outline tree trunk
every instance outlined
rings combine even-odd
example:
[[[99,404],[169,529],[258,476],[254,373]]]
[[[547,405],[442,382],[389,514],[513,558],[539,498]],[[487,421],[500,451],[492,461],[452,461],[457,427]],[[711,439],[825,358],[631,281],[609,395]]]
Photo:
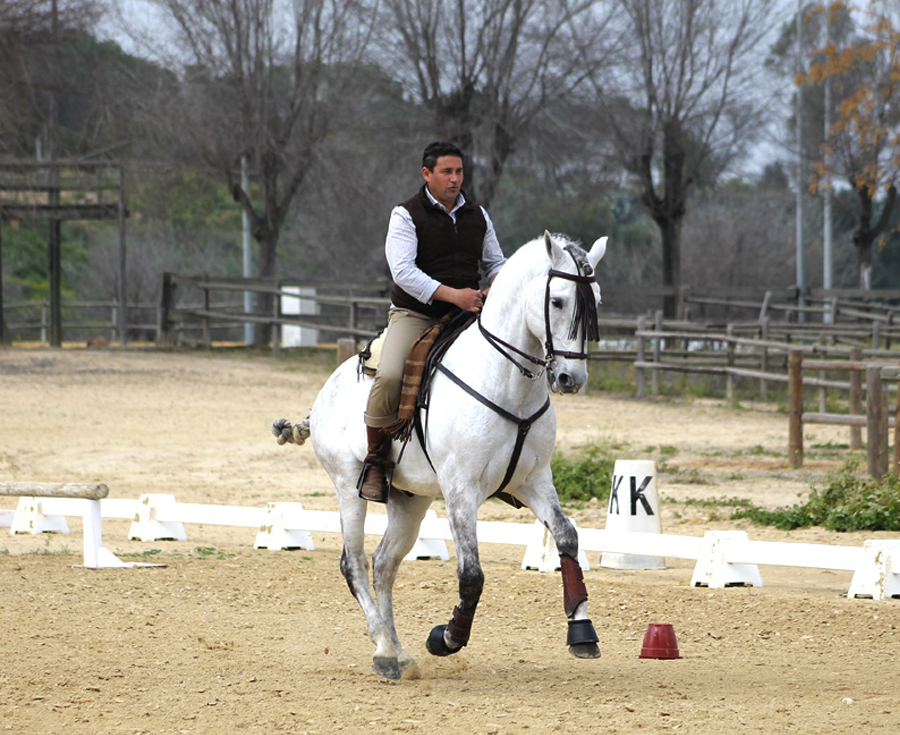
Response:
[[[259,276],[274,283],[276,279],[276,261],[278,238],[278,231],[268,227],[263,227],[258,238],[259,252]],[[272,330],[269,324],[256,324],[254,331],[254,346],[264,348],[270,345],[272,338]],[[276,296],[272,294],[257,294],[256,314],[266,316],[272,315]]]
[[[658,195],[653,182],[652,168],[653,160],[652,139],[648,139],[648,144],[640,160],[640,175],[644,188],[642,200],[660,231],[662,250],[662,285],[668,291],[663,298],[663,315],[670,318],[677,318],[678,290],[682,284],[681,275],[680,241],[681,223],[686,211],[685,202],[687,189],[691,182],[685,175],[686,153],[678,120],[670,120],[664,125],[663,144],[662,196]]]
[[[670,318],[677,318],[678,298],[677,291],[681,284],[680,234],[681,230],[681,218],[667,217],[655,220],[660,230],[662,247],[662,270],[663,286],[672,292],[664,294],[663,303],[663,315]]]
[[[870,188],[864,186],[857,190],[860,206],[860,213],[858,219],[858,226],[853,238],[857,253],[858,284],[861,289],[870,290],[872,281],[873,251],[874,242],[887,226],[896,200],[896,188],[892,185],[888,190],[881,214],[877,223],[872,226],[874,203]]]

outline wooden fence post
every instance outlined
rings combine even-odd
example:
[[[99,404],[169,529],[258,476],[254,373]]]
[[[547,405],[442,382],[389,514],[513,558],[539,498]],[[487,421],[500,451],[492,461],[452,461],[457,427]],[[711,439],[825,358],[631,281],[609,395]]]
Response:
[[[640,399],[644,398],[646,387],[646,370],[642,367],[638,367],[635,372],[636,386],[636,397]],[[646,339],[642,335],[637,338],[637,362],[640,364],[644,363],[646,356]],[[637,319],[636,327],[638,332],[643,332],[646,328],[646,315],[640,315]]]
[[[827,370],[818,370],[818,376],[820,380],[820,384],[818,392],[819,398],[819,410],[822,414],[827,412],[827,387],[825,384],[827,377]],[[821,338],[820,344],[825,344],[825,338]]]
[[[658,397],[659,391],[659,376],[660,370],[653,368],[651,372],[651,393],[653,397]],[[662,338],[656,337],[653,341],[653,362],[658,365],[661,360]],[[656,311],[654,321],[654,331],[661,332],[663,328],[663,311]]]
[[[273,319],[271,328],[272,354],[275,357],[279,357],[281,350],[281,337],[282,333],[280,321],[282,317],[281,307],[282,297],[282,284],[280,281],[275,283],[276,291],[273,295],[272,305],[272,313]]]
[[[356,353],[356,341],[351,338],[341,338],[337,340],[337,361],[338,365],[342,364]]]
[[[862,373],[858,370],[851,370],[849,374],[850,389],[849,410],[851,415],[862,415],[863,411],[863,404]],[[850,426],[850,450],[858,450],[862,448],[862,428],[859,426]],[[850,350],[849,357],[850,362],[858,362],[862,360],[862,350],[858,347],[854,347]]]
[[[893,437],[893,441],[892,460],[890,470],[895,476],[900,476],[900,383],[898,383],[897,390],[896,406],[895,421]],[[899,376],[895,373],[892,377],[896,378]]]
[[[765,342],[769,340],[769,316],[760,317],[760,339]],[[764,345],[762,348],[760,360],[760,372],[768,372],[768,347]],[[767,380],[761,379],[759,384],[760,390],[760,398],[763,402],[767,400]]]
[[[172,340],[170,316],[170,312],[174,307],[174,302],[176,285],[172,272],[163,272],[161,298],[158,317],[157,336],[157,346],[168,347],[172,345]]]
[[[877,366],[871,366],[866,369],[867,392],[866,396],[867,430],[867,446],[868,472],[874,479],[881,481],[887,473],[888,467],[888,414],[881,376],[881,368]]]
[[[726,328],[726,332],[728,339],[726,351],[726,363],[728,368],[733,368],[735,364],[735,344],[733,340],[734,334],[734,324],[728,324]],[[730,369],[726,373],[726,402],[728,406],[735,407],[737,403],[735,393],[735,378]]]
[[[207,349],[211,351],[212,343],[211,321],[209,315],[211,302],[210,297],[210,288],[207,283],[208,277],[204,276],[204,281],[202,285],[204,305],[203,308],[205,314],[202,319],[202,337]]]
[[[793,468],[800,468],[803,463],[803,429],[802,424],[803,402],[802,351],[797,350],[791,350],[789,354],[788,367],[788,402],[789,424],[789,465]]]

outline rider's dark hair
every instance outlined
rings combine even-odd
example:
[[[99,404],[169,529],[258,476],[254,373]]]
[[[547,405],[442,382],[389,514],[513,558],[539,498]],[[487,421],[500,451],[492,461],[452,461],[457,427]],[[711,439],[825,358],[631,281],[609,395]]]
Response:
[[[456,156],[463,160],[463,154],[460,148],[454,144],[448,142],[438,141],[430,144],[426,147],[423,154],[422,165],[430,171],[433,171],[438,159],[443,156]]]

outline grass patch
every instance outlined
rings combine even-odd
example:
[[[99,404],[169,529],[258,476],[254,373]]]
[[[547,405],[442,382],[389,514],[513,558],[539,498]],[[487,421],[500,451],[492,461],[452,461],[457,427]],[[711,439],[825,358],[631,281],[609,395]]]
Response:
[[[162,553],[162,549],[151,549],[139,552],[119,553],[117,555],[122,558],[151,558]]]
[[[609,498],[616,455],[621,453],[623,445],[614,443],[602,444],[592,443],[575,447],[577,454],[570,457],[557,452],[551,461],[551,467],[555,486],[561,502],[568,503],[586,502],[594,498],[605,501]]]
[[[226,552],[219,550],[215,547],[196,546],[192,553],[193,558],[202,559],[213,559],[222,560],[234,558],[235,554]]]
[[[900,531],[900,477],[890,474],[880,483],[859,470],[859,460],[848,460],[842,468],[829,475],[827,485],[820,490],[814,486],[806,502],[775,510],[768,510],[751,504],[734,511],[733,519],[746,518],[759,525],[769,525],[784,530],[813,526],[820,526],[836,532],[865,531]]]

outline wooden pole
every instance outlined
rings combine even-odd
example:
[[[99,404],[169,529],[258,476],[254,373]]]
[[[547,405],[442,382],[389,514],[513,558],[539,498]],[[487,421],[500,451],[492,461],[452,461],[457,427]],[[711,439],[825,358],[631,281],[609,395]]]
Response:
[[[7,496],[38,497],[83,498],[96,500],[108,497],[109,489],[104,483],[58,483],[36,482],[9,482],[0,484],[0,495]]]
[[[282,331],[279,321],[283,316],[281,308],[282,302],[282,293],[283,285],[280,281],[275,284],[277,291],[272,297],[272,310],[273,322],[271,327],[272,353],[273,357],[278,357],[281,352],[281,339]]]
[[[760,336],[764,343],[769,340],[769,317],[764,316],[760,318]],[[760,371],[764,373],[768,371],[768,359],[769,355],[767,346],[763,346],[761,351],[760,366]],[[767,400],[767,380],[761,379],[759,384],[760,388],[760,399],[764,401]],[[767,296],[771,293],[767,291]]]
[[[158,317],[157,338],[156,340],[157,346],[167,347],[172,345],[172,339],[170,317],[170,311],[174,309],[175,280],[172,272],[164,272],[162,278],[162,284],[160,305]]]
[[[733,340],[734,332],[734,324],[727,324],[726,333],[728,338],[726,358],[726,363],[728,368],[733,368],[735,364],[735,344]],[[726,374],[726,404],[731,407],[736,407],[737,403],[735,388],[735,378],[730,369]]]
[[[888,470],[888,417],[887,408],[879,366],[873,366],[866,369],[867,392],[866,399],[867,429],[867,442],[868,472],[875,479],[879,481],[884,478]]]
[[[855,370],[851,370],[849,374],[850,390],[850,401],[849,406],[850,414],[855,415],[863,415],[863,401],[862,376],[861,371]],[[858,426],[851,426],[850,431],[850,450],[858,450],[862,448],[862,429]],[[857,362],[862,360],[862,350],[858,347],[853,347],[850,352],[849,356],[850,362]]]
[[[792,349],[789,353],[788,368],[788,403],[789,425],[789,465],[793,468],[800,468],[803,464],[803,438],[802,434],[803,392],[802,369],[802,351]]]
[[[895,476],[900,476],[900,384],[899,382],[897,388],[896,409],[894,426],[893,441],[892,460],[890,470]]]
[[[341,338],[337,340],[337,361],[338,365],[342,364],[356,353],[356,343],[354,339],[350,338]]]
[[[653,397],[658,397],[659,391],[659,370],[655,368],[651,370],[651,393]],[[657,337],[653,341],[653,363],[658,364],[661,360],[662,339]],[[660,310],[655,313],[654,326],[654,331],[661,332],[663,328],[663,312]]]
[[[124,186],[124,170],[122,166],[116,167],[118,193],[117,208],[119,248],[119,263],[118,292],[119,303],[118,324],[119,342],[122,347],[126,346],[128,317],[127,302],[127,273],[126,228],[125,221],[127,215]]]
[[[646,372],[644,368],[636,368],[636,397],[640,399],[644,398],[646,389]],[[637,363],[644,363],[646,356],[646,342],[644,336],[639,336],[637,346]],[[637,332],[643,332],[646,328],[646,316],[642,315],[637,318]]]

